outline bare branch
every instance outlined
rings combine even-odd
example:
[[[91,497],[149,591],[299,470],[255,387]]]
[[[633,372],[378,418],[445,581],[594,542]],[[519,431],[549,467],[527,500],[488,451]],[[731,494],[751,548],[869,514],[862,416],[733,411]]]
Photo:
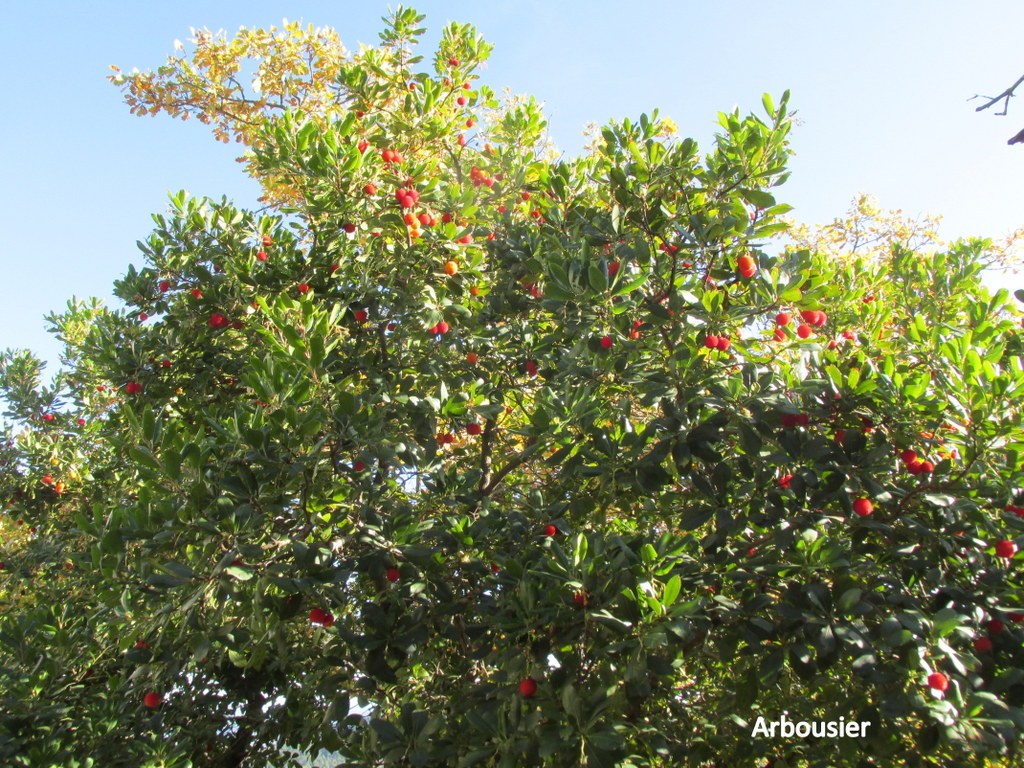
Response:
[[[1002,116],[1007,116],[1009,101],[1015,94],[1016,89],[1024,83],[1024,75],[1022,75],[1011,86],[995,97],[987,97],[977,94],[971,99],[978,98],[984,98],[988,100],[976,109],[976,113],[987,109],[1002,101],[1003,105],[1002,110],[994,114]],[[1006,142],[1010,145],[1020,143],[1024,143],[1024,128]]]
[[[984,104],[976,108],[976,113],[985,110],[1002,100],[1004,101],[1003,110],[997,113],[999,115],[1006,115],[1008,106],[1009,99],[1014,96],[1014,92],[1024,81],[1024,75],[1022,75],[1015,83],[1000,94],[994,97],[985,97],[978,95],[971,98],[988,98],[989,100]]]

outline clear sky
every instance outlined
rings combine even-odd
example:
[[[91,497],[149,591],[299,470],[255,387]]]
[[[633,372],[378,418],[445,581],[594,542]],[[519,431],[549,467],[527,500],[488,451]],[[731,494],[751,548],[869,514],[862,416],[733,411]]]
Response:
[[[706,147],[720,110],[760,111],[760,93],[790,91],[801,121],[793,136],[792,177],[777,197],[795,206],[794,217],[809,223],[824,223],[842,214],[859,191],[875,193],[883,207],[944,216],[943,236],[1002,236],[1024,224],[1024,145],[1005,144],[1024,124],[1024,98],[1014,100],[1008,118],[975,112],[974,93],[997,94],[1024,72],[1024,3],[1019,0],[964,2],[960,0],[868,0],[847,3],[662,0],[487,0],[483,2],[424,0],[410,4],[428,15],[427,56],[446,21],[472,22],[496,48],[483,77],[490,87],[535,95],[546,104],[552,138],[567,153],[579,152],[584,125],[658,109]],[[283,17],[337,29],[348,48],[375,43],[387,2],[299,1],[128,3],[28,0],[2,4],[0,66],[4,79],[4,115],[0,122],[0,347],[27,347],[55,364],[59,347],[44,331],[43,315],[63,308],[70,296],[110,298],[110,287],[130,263],[144,263],[134,244],[150,232],[150,214],[165,210],[167,193],[178,189],[252,205],[257,191],[234,161],[238,147],[219,144],[198,122],[132,116],[107,78],[112,63],[126,70],[156,68],[172,53],[175,39],[187,41],[190,27],[236,32],[239,27],[280,25]]]

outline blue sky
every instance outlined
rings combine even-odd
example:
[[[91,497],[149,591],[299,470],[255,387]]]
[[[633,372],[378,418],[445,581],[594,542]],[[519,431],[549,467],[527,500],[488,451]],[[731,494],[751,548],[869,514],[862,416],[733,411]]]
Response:
[[[1024,6],[1019,0],[973,3],[914,0],[834,4],[800,0],[776,4],[737,0],[658,2],[639,0],[440,2],[411,3],[428,17],[427,55],[446,21],[472,22],[496,48],[482,77],[491,87],[535,95],[545,103],[553,140],[569,155],[580,150],[584,125],[659,109],[704,146],[713,134],[718,110],[760,110],[760,93],[790,91],[801,121],[793,136],[792,178],[778,195],[801,221],[820,224],[842,214],[859,191],[874,193],[884,207],[944,216],[943,236],[1001,236],[1024,224],[1024,146],[1007,147],[1006,140],[1024,125],[1024,98],[1011,104],[1009,117],[974,112],[974,93],[997,94],[1024,72],[1020,43]],[[336,28],[349,48],[375,41],[387,2],[180,2],[170,3],[9,3],[4,9],[5,41],[0,50],[0,70],[5,74],[5,114],[0,124],[0,227],[0,347],[26,347],[55,364],[59,347],[44,331],[43,315],[62,308],[71,296],[109,298],[112,282],[141,257],[134,245],[151,231],[150,214],[165,210],[167,193],[180,189],[251,205],[257,191],[234,161],[238,147],[219,144],[198,122],[132,116],[107,78],[111,63],[127,70],[158,67],[193,27],[227,30],[281,23],[283,17]]]

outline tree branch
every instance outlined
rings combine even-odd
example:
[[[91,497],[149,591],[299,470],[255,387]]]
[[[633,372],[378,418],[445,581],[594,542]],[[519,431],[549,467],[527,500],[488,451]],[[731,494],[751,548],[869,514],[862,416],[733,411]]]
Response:
[[[1002,110],[995,114],[1002,116],[1007,115],[1009,101],[1015,94],[1016,89],[1024,83],[1024,75],[1021,75],[1011,86],[995,97],[984,97],[977,94],[971,98],[984,98],[988,99],[985,103],[975,109],[977,113],[992,107],[1001,101],[1003,102]],[[1023,129],[1009,139],[1007,143],[1011,145],[1019,143],[1024,143],[1024,129]]]
[[[1005,101],[1004,102],[1003,110],[995,114],[1006,116],[1009,99],[1014,95],[1014,91],[1024,82],[1024,75],[1022,75],[1013,85],[997,96],[990,98],[977,95],[971,98],[989,98],[986,103],[976,108],[976,113],[985,110],[993,106],[1001,100]]]

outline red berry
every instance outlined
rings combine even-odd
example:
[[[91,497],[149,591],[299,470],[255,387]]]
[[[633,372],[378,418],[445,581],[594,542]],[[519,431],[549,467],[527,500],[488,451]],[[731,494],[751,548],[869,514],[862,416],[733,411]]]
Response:
[[[525,364],[525,368],[528,375],[532,377],[536,377],[538,373],[538,368],[536,362],[532,360],[528,360]]]
[[[365,465],[363,461],[357,460],[353,465],[353,471],[358,473],[365,471]]]
[[[904,463],[908,464],[918,459],[916,452],[912,450],[908,449],[901,452],[900,457]]]
[[[773,336],[776,341],[783,341],[786,339],[786,335],[782,328],[777,328],[775,331]]]
[[[357,148],[360,153],[365,153],[365,152],[369,145],[368,141],[364,140],[360,140],[357,145]]]
[[[730,347],[731,343],[729,337],[717,337],[717,349],[720,351],[727,351]]]
[[[973,642],[974,649],[980,653],[990,653],[993,649],[993,644],[990,638],[986,637],[978,637]]]
[[[792,474],[787,474],[778,479],[778,483],[780,487],[789,489],[791,486],[791,482],[794,477]]]
[[[555,525],[549,524],[545,526],[544,531],[545,536],[549,537],[553,537],[557,535],[558,531]]]
[[[607,269],[608,275],[611,279],[615,277],[619,271],[621,266],[619,261],[613,261],[608,263]]]
[[[386,577],[389,582],[394,583],[398,581],[400,577],[400,572],[398,568],[393,566],[386,569]]]
[[[468,424],[467,425],[466,430],[468,434],[473,436],[480,435],[482,431],[482,427],[479,423],[473,422]]]
[[[853,511],[860,516],[867,516],[872,514],[873,510],[873,504],[869,499],[861,497],[853,501]]]
[[[297,287],[300,294],[306,294],[310,290],[310,286],[305,283],[300,283]]]
[[[930,473],[934,471],[934,464],[929,461],[922,461],[920,464],[920,471],[926,474]]]
[[[537,682],[530,677],[528,677],[521,680],[518,686],[519,693],[525,698],[530,698],[535,695],[538,687]]]
[[[132,381],[126,384],[124,388],[126,394],[133,395],[138,394],[142,392],[142,385],[137,382]]]
[[[738,258],[737,263],[737,268],[742,277],[748,278],[753,276],[757,270],[756,261],[749,255],[743,255]]]
[[[588,597],[585,591],[576,591],[573,596],[573,601],[577,606],[582,607],[587,606],[588,602]]]
[[[449,324],[445,321],[442,320],[435,326],[437,334],[444,334],[448,332],[450,328]]]
[[[718,345],[718,336],[710,335],[705,338],[704,344],[706,348],[711,349],[717,349]]]
[[[200,289],[196,288],[191,291],[193,297],[197,299],[201,299],[203,295]]]
[[[365,322],[368,318],[368,311],[361,309],[354,312],[354,317],[357,322]]]
[[[986,627],[988,631],[991,635],[997,635],[1003,633],[1005,630],[1005,624],[999,619],[994,618],[987,622]]]
[[[811,336],[812,330],[810,326],[806,324],[800,324],[797,329],[797,335],[801,338],[805,339]]]
[[[151,691],[145,694],[143,701],[147,708],[155,708],[160,705],[162,698],[159,693]]]
[[[795,414],[785,413],[781,415],[781,425],[785,428],[792,428],[798,426],[806,426],[809,424],[810,418],[808,414]]]
[[[1013,541],[1006,539],[998,541],[995,545],[995,552],[998,557],[1005,558],[1010,558],[1014,556],[1017,551],[1017,546]]]
[[[463,96],[459,96],[456,100],[456,102],[459,106],[463,106],[467,103],[467,99]]]
[[[945,692],[949,685],[949,680],[947,676],[942,673],[936,672],[930,674],[927,679],[927,684],[931,689]]]
[[[162,293],[168,291],[170,287],[170,283],[166,280],[162,280],[159,284],[159,289]]]
[[[605,349],[608,349],[612,347],[614,343],[614,339],[608,335],[606,335],[600,339],[600,346]]]
[[[256,258],[260,261],[267,261],[268,257],[267,253],[263,250],[257,251]]]
[[[460,61],[456,58],[449,58],[448,63],[449,65],[453,67],[457,67],[460,65]]]
[[[350,234],[354,233],[356,229],[356,224],[349,222],[344,224],[342,228],[346,233]]]
[[[791,320],[790,314],[784,312],[780,313],[776,316],[776,324],[779,326],[785,326],[789,324]]]
[[[262,236],[262,243],[264,247],[270,247],[273,242],[271,236]]]

